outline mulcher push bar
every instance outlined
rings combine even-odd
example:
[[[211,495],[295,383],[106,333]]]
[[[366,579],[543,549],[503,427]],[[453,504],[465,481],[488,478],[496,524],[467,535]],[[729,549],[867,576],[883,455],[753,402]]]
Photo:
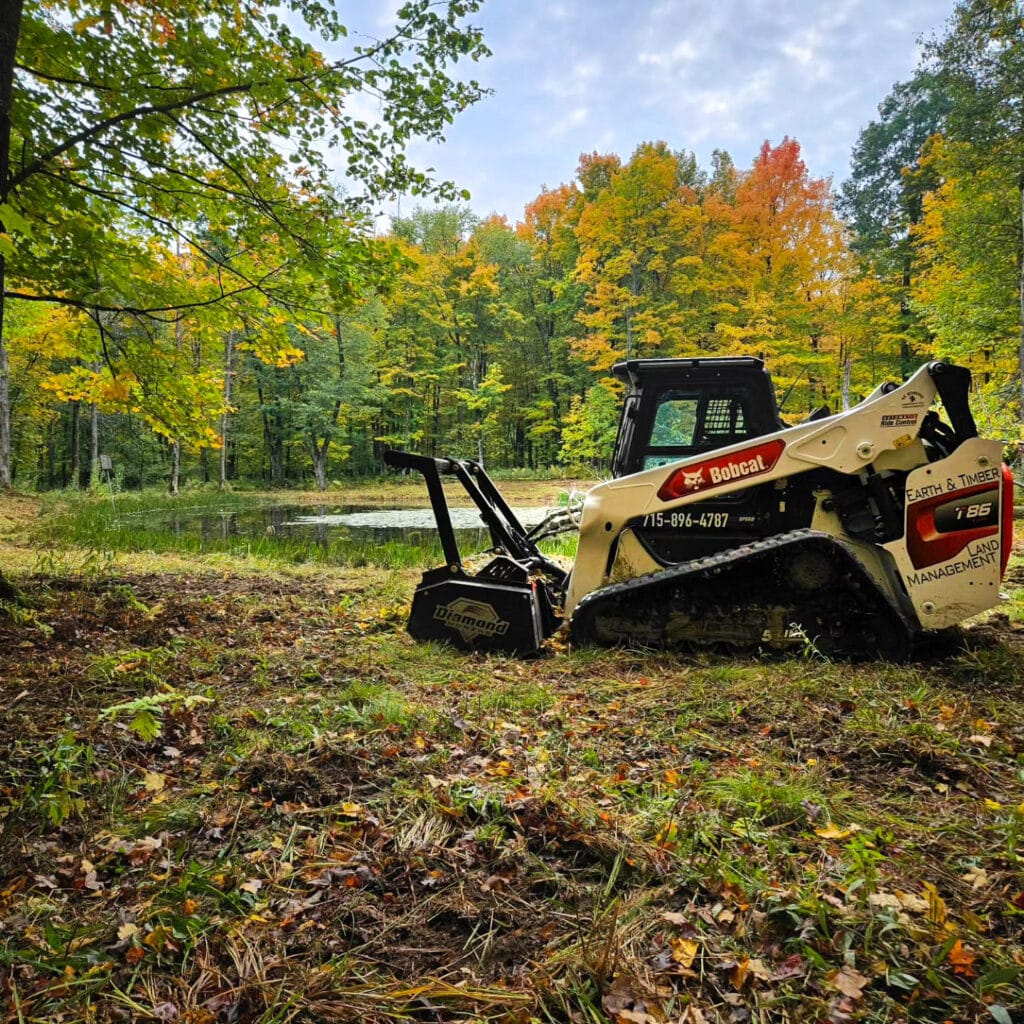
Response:
[[[384,462],[393,468],[410,469],[422,473],[426,482],[446,561],[449,567],[462,567],[462,562],[441,480],[442,474],[456,477],[479,510],[484,523],[488,528],[493,546],[502,550],[517,561],[549,565],[548,561],[528,537],[527,532],[480,464],[474,461],[431,457],[390,449],[384,452]]]

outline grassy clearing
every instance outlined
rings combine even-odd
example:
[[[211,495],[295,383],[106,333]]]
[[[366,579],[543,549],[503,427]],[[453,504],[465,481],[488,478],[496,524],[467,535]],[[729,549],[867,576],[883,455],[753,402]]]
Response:
[[[263,561],[131,555],[77,574],[21,576],[28,603],[19,620],[0,614],[0,729],[7,738],[0,777],[0,991],[13,1021],[586,1021],[1013,1021],[1023,1003],[1024,890],[1020,862],[1024,832],[1024,602],[1016,589],[1007,613],[969,631],[953,651],[909,666],[833,665],[820,660],[692,659],[609,651],[558,652],[533,662],[467,655],[409,641],[402,627],[415,571],[289,568]],[[19,549],[0,547],[6,565]]]

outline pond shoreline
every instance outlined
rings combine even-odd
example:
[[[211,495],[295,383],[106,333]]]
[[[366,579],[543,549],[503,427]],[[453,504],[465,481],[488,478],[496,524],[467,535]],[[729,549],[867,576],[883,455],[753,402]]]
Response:
[[[195,556],[217,553],[231,557],[259,557],[278,563],[315,562],[326,565],[377,565],[383,568],[428,568],[443,559],[424,481],[412,477],[403,481],[383,480],[377,485],[325,491],[226,491],[191,489],[173,497],[160,491],[41,495],[38,500],[39,516],[18,531],[38,551],[64,553],[74,548],[107,560],[116,552],[172,552]],[[541,520],[544,509],[560,507],[576,484],[571,481],[511,481],[502,491],[511,506],[526,513],[531,523]],[[460,548],[465,558],[488,547],[491,539],[462,488],[448,487],[446,491],[456,523]],[[396,522],[345,522],[353,512],[391,516]],[[569,554],[563,542],[548,554]],[[398,521],[406,511],[409,522]]]

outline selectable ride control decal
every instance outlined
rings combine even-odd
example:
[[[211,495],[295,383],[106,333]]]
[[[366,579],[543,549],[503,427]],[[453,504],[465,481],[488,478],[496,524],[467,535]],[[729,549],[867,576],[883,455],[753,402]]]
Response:
[[[770,472],[776,465],[785,447],[785,443],[780,437],[739,451],[714,457],[677,470],[672,473],[658,491],[658,499],[668,501],[696,493],[707,491],[741,479],[757,477]]]

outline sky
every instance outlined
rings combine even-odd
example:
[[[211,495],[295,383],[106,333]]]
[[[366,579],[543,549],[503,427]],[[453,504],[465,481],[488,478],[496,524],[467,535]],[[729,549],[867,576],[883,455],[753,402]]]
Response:
[[[458,116],[443,144],[414,143],[409,152],[413,161],[470,190],[472,210],[483,216],[496,211],[514,223],[541,189],[572,180],[581,152],[614,152],[626,160],[640,142],[663,140],[673,149],[691,150],[706,169],[716,148],[727,150],[739,168],[749,167],[766,139],[776,145],[787,135],[798,140],[810,175],[831,178],[837,187],[848,176],[851,148],[895,82],[909,78],[918,62],[919,41],[941,31],[955,0],[567,0],[487,0],[471,21],[481,26],[493,56],[478,64],[456,65],[494,93]],[[375,31],[383,34],[396,3],[377,0]],[[399,213],[410,213],[411,201],[404,200]]]

